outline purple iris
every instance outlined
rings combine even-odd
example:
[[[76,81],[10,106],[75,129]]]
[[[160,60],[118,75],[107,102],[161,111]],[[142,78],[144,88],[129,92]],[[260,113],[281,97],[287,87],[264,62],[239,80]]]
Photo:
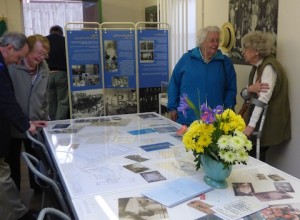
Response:
[[[180,98],[180,100],[179,107],[177,109],[180,113],[181,111],[185,118],[187,116],[187,112],[186,110],[190,108],[188,104],[187,103],[187,94],[183,94]]]
[[[223,111],[223,107],[219,105],[220,106],[218,106],[214,109],[213,110],[209,108],[206,104],[202,104],[201,107],[201,113],[202,111],[201,120],[203,121],[207,124],[211,124],[215,122],[216,120],[216,114],[221,114]]]
[[[207,110],[203,112],[201,116],[201,120],[205,122],[207,124],[211,124],[216,120],[215,116],[215,112],[214,114],[213,110],[209,109],[205,109]]]
[[[216,114],[222,114],[223,112],[223,106],[220,105],[216,106],[217,107],[213,110],[215,113]]]

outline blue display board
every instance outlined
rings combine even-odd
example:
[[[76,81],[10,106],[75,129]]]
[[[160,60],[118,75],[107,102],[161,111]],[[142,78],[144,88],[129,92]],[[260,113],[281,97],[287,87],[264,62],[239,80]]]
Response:
[[[92,29],[81,29],[67,30],[66,35],[69,82],[71,94],[72,118],[92,117],[97,116],[132,113],[150,111],[154,111],[158,112],[158,94],[160,93],[161,83],[169,81],[168,42],[168,30],[145,29],[141,30],[134,28],[125,28],[115,29],[103,28],[99,25],[100,28]]]
[[[137,30],[138,46],[138,58],[139,84],[139,88],[143,88],[160,87],[162,81],[169,81],[169,75],[168,71],[169,67],[168,56],[168,30]]]
[[[71,94],[71,114],[72,118],[95,117],[104,115],[103,84],[102,80],[100,44],[100,29],[89,30],[83,29],[81,30],[68,30],[66,37],[67,41],[69,82]]]
[[[135,64],[136,60],[135,53],[135,31],[130,29],[126,30],[102,30],[102,42],[103,54],[104,76],[104,88],[132,88],[136,89],[136,71]]]
[[[102,88],[102,81],[100,53],[100,30],[72,30],[67,32],[68,61],[69,68],[69,72],[71,91],[85,90],[92,89],[97,89]]]

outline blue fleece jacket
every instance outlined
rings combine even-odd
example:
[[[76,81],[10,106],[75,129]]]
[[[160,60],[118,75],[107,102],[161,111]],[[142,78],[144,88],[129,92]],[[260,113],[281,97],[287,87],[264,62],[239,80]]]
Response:
[[[214,108],[218,105],[224,106],[224,109],[229,108],[235,109],[236,101],[236,95],[237,91],[236,80],[236,74],[231,60],[219,50],[217,52],[210,62],[206,63],[200,54],[199,48],[197,47],[191,50],[190,50],[181,57],[174,69],[168,87],[168,107],[169,111],[176,110],[179,105],[180,96],[187,94],[189,99],[195,104],[195,106],[200,108],[201,104],[206,103],[209,107]],[[188,125],[192,122],[197,119],[192,109],[187,110],[187,117],[184,117],[182,113],[178,111],[178,116],[177,123]]]

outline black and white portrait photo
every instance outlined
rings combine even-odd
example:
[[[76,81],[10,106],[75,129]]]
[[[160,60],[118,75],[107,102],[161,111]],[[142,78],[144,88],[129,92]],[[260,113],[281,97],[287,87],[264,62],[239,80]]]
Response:
[[[236,38],[236,42],[234,48],[229,52],[229,56],[235,64],[244,64],[242,53],[242,49],[241,40],[244,35],[250,32],[257,31],[267,32],[271,33],[274,37],[276,42],[277,35],[278,13],[278,0],[229,0],[229,22],[233,25],[235,32]]]

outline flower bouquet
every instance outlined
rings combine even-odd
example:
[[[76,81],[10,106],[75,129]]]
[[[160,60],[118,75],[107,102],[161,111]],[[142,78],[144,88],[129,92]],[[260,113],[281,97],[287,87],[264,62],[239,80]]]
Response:
[[[194,121],[187,129],[183,136],[182,141],[187,151],[192,150],[194,157],[195,155],[196,169],[197,171],[202,165],[201,155],[205,155],[218,162],[223,163],[223,169],[229,168],[229,166],[236,164],[246,164],[248,160],[248,153],[252,148],[252,143],[243,132],[245,128],[245,123],[242,117],[230,109],[223,110],[223,106],[218,106],[214,109],[209,108],[206,104],[202,104],[199,111],[185,94],[180,101],[180,106],[178,107],[178,111],[182,111],[184,115],[187,108],[192,108],[199,119]]]

